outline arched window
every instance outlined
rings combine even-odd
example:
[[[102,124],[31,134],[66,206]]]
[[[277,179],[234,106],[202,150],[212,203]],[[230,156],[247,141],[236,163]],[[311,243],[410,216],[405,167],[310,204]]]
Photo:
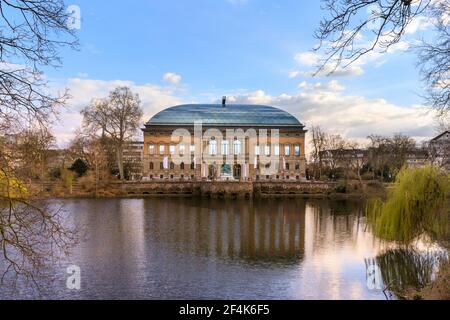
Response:
[[[175,169],[175,165],[172,161],[170,164],[170,170],[174,170]]]
[[[240,140],[235,140],[234,143],[234,155],[241,155],[242,150],[241,145],[242,147],[242,144]]]
[[[185,165],[186,164],[182,163],[180,165],[180,170],[183,171],[185,170]]]
[[[150,162],[150,170],[154,170],[154,163],[152,162]]]
[[[300,170],[300,165],[301,164],[297,163],[295,168],[297,171]]]
[[[164,164],[162,161],[160,164],[160,170],[164,170]]]

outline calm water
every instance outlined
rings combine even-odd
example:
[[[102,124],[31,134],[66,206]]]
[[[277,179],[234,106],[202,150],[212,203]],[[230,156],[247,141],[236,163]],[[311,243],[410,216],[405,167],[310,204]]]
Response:
[[[386,299],[382,291],[369,288],[367,284],[367,267],[377,262],[389,260],[388,266],[395,266],[399,251],[390,251],[391,246],[376,239],[366,230],[362,212],[362,204],[357,202],[297,199],[293,198],[246,201],[183,199],[72,200],[63,202],[72,222],[84,227],[85,239],[74,250],[71,257],[48,271],[54,281],[45,280],[40,283],[41,289],[40,294],[21,283],[15,291],[5,286],[0,287],[0,298],[107,299],[363,299]],[[78,265],[81,269],[81,291],[75,292],[66,289],[66,269],[67,265]],[[390,274],[385,269],[382,274]]]

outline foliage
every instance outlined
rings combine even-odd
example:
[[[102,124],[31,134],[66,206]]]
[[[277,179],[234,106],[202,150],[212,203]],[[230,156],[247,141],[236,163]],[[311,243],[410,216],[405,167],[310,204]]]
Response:
[[[450,193],[450,178],[448,174],[430,165],[422,168],[403,168],[397,176],[393,190],[389,194],[388,199],[384,202],[378,199],[370,201],[367,206],[367,214],[369,223],[373,226],[375,234],[381,238],[408,244],[421,235],[426,234],[437,240],[447,240],[449,235],[450,209],[449,203]]]
[[[61,177],[65,186],[70,189],[72,187],[75,176],[74,172],[69,170],[64,169],[62,172]]]
[[[338,193],[346,193],[347,191],[347,187],[344,185],[338,185],[335,190]]]
[[[62,171],[62,169],[60,168],[55,168],[51,169],[49,174],[52,179],[61,179]]]
[[[83,160],[79,159],[77,159],[72,165],[70,168],[70,170],[77,174],[78,177],[81,177],[85,175],[88,170],[88,166],[87,165]]]
[[[16,199],[28,197],[28,191],[25,185],[21,181],[16,178],[12,176],[12,177],[7,174],[2,170],[0,170],[0,198]]]

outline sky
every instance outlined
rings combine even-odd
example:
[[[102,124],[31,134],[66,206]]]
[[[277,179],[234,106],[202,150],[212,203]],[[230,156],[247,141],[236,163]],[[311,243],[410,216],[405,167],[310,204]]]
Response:
[[[63,65],[57,69],[44,69],[53,89],[68,88],[71,96],[67,108],[61,112],[60,121],[54,128],[60,147],[67,144],[81,124],[80,110],[94,98],[103,98],[116,87],[126,85],[140,95],[145,114],[142,125],[159,111],[171,106],[184,103],[206,103],[219,101],[224,94],[230,103],[248,103],[273,105],[292,113],[308,128],[319,125],[330,133],[361,141],[371,134],[390,135],[396,133],[408,134],[420,140],[436,135],[435,119],[432,112],[422,105],[423,90],[416,64],[416,57],[410,48],[416,39],[430,32],[427,21],[417,19],[408,29],[405,38],[387,53],[372,53],[355,64],[330,76],[323,74],[313,77],[312,73],[320,56],[310,50],[318,44],[313,35],[324,13],[318,0],[189,0],[153,0],[105,1],[69,0],[66,4],[79,6],[81,14],[81,27],[77,32],[81,46],[77,51],[62,49]],[[360,42],[371,40],[362,34]]]

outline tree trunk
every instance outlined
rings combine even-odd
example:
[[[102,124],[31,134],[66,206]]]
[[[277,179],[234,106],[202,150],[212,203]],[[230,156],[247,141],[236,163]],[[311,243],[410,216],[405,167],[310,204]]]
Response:
[[[124,175],[123,158],[123,148],[122,144],[119,144],[117,147],[117,162],[119,171],[120,179],[120,180],[124,180]]]

